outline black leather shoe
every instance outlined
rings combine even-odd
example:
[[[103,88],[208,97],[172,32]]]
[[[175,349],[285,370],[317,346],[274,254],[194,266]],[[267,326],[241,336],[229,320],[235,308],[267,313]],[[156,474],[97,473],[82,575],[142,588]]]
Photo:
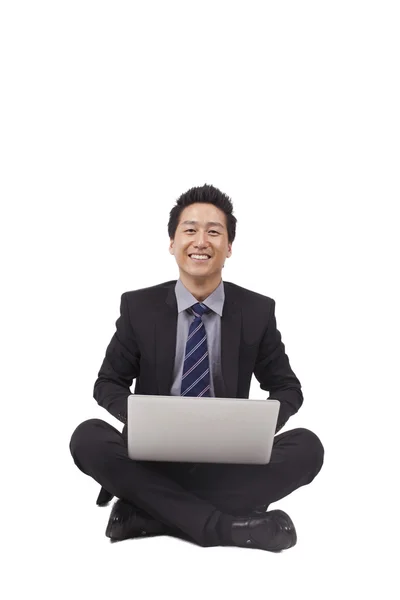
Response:
[[[297,541],[297,534],[293,523],[288,515],[283,510],[272,510],[263,514],[254,512],[249,516],[236,518],[232,525],[231,533],[233,546],[256,548],[276,552],[287,549],[295,545]]]
[[[140,509],[133,505],[120,499],[118,499],[113,506],[107,526],[105,535],[112,540],[122,540],[130,538],[167,534],[168,530],[166,525],[154,519],[149,515]]]

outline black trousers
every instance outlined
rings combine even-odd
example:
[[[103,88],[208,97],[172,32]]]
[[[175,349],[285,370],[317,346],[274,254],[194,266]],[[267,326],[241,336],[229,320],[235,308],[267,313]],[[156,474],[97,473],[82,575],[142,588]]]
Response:
[[[271,459],[267,465],[162,462],[130,460],[127,453],[126,427],[122,433],[108,423],[99,419],[91,419],[83,422],[75,429],[70,442],[70,449],[74,462],[81,471],[90,476],[111,494],[132,503],[169,528],[173,532],[202,546],[214,546],[220,544],[215,525],[222,513],[235,516],[248,514],[256,508],[266,507],[312,481],[321,469],[324,458],[324,449],[317,435],[302,427],[275,435]]]

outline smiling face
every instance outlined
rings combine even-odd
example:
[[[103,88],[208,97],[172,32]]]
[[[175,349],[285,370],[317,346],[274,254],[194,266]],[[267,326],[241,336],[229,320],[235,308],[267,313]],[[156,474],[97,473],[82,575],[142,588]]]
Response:
[[[218,285],[221,279],[221,273],[226,259],[232,255],[232,245],[228,241],[228,236],[225,213],[211,203],[195,203],[186,207],[181,214],[174,240],[170,240],[169,252],[174,255],[180,271],[180,277],[183,283],[213,284]],[[207,257],[196,259],[192,255],[202,255]]]

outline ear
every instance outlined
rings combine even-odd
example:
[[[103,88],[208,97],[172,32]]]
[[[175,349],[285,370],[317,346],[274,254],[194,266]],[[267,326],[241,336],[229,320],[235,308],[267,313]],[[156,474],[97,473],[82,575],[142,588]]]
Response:
[[[232,254],[232,244],[228,244],[228,249],[227,258],[229,258]]]
[[[169,251],[172,256],[174,253],[174,240],[170,240]]]

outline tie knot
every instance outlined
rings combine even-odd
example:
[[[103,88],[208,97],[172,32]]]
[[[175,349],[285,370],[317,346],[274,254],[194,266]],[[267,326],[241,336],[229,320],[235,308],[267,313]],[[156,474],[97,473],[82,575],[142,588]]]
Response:
[[[201,303],[195,303],[191,308],[192,311],[196,318],[197,317],[202,317],[204,313],[205,314],[206,314],[212,311],[208,307]]]

